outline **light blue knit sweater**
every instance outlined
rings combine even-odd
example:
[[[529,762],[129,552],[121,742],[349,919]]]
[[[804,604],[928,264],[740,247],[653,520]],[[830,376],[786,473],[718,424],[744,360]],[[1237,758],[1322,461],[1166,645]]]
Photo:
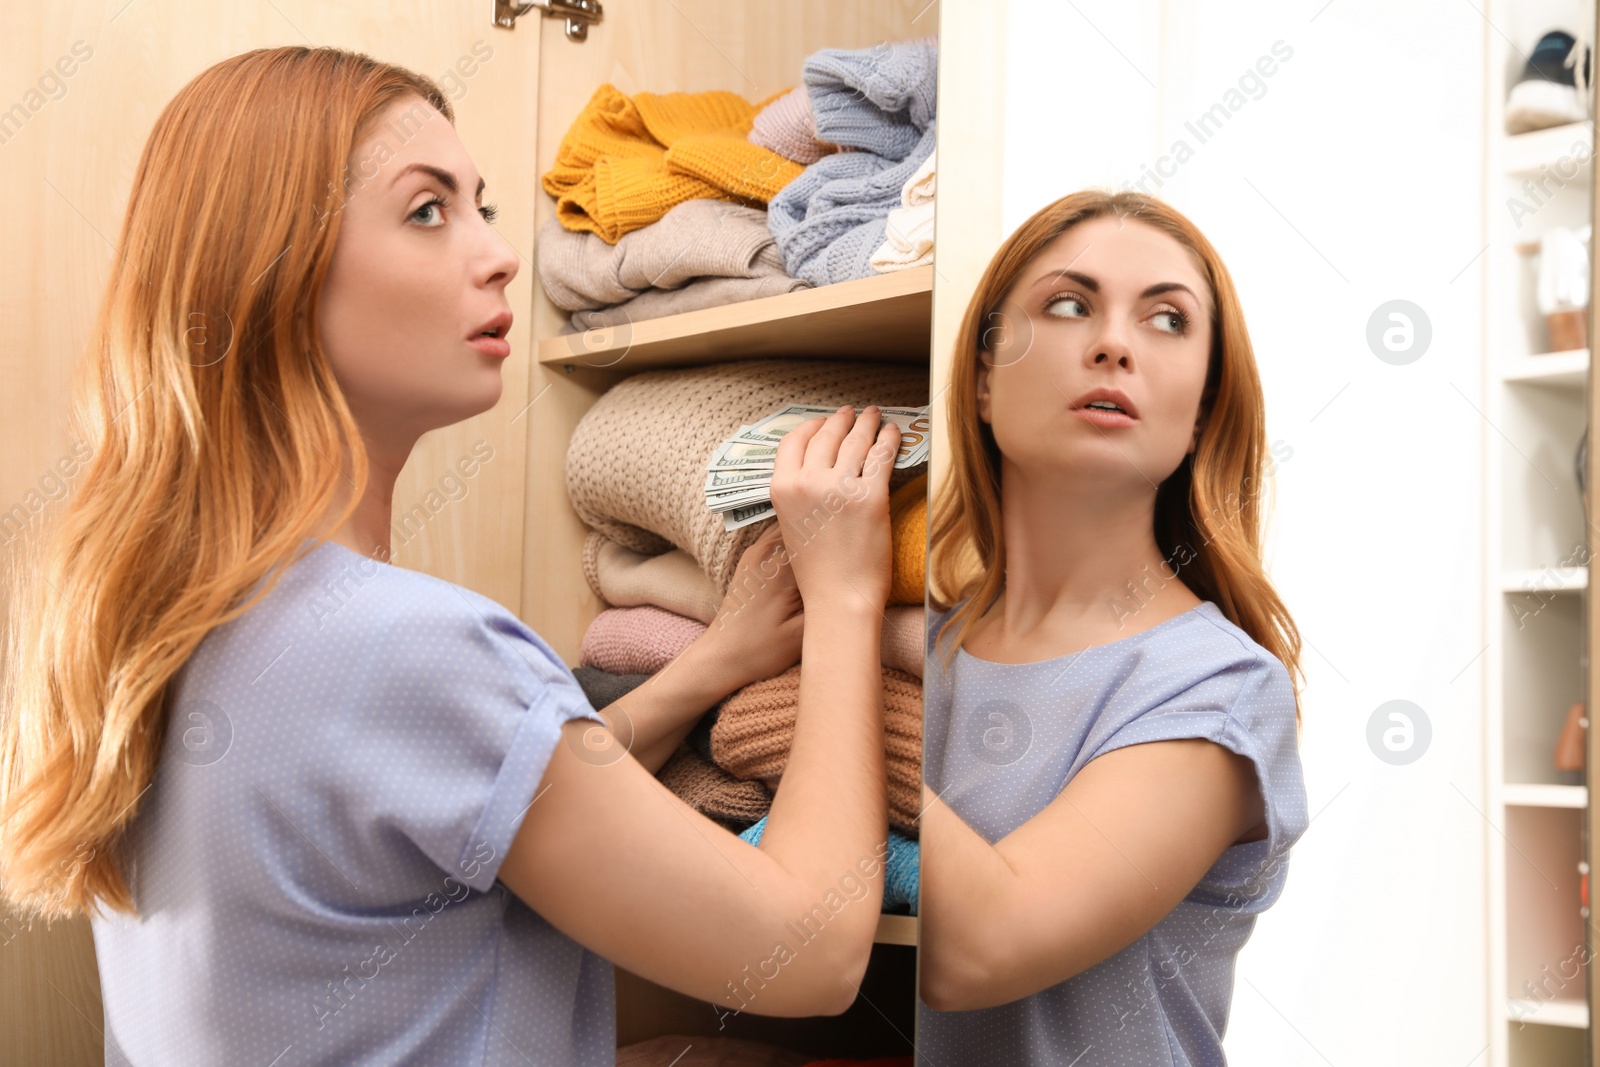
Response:
[[[904,905],[909,905],[909,914],[917,915],[920,846],[918,842],[889,829],[888,834],[888,852],[885,864],[885,879],[882,905],[885,911],[895,910]],[[739,837],[753,845],[758,845],[768,819],[764,815],[760,820],[740,833]]]
[[[900,203],[901,188],[935,148],[937,46],[933,37],[910,41],[887,42],[862,50],[824,49],[807,58],[802,71],[820,139],[852,149],[824,157],[783,188],[769,204],[768,224],[789,275],[819,285],[871,276],[870,256],[885,239],[887,215]]]

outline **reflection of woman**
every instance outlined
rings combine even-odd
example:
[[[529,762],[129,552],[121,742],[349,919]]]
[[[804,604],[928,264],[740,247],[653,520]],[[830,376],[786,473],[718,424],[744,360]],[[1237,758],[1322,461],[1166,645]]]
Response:
[[[428,79],[345,52],[287,48],[235,56],[193,80],[161,115],[141,160],[80,406],[94,454],[17,604],[0,749],[1,881],[12,904],[50,916],[93,910],[109,1060],[143,1064],[330,1063],[610,1064],[616,1055],[611,961],[726,1009],[776,1015],[839,1013],[854,999],[880,913],[886,810],[878,631],[890,581],[887,479],[899,432],[871,409],[805,422],[782,441],[771,491],[780,524],[825,513],[801,548],[769,530],[744,557],[721,615],[680,660],[625,699],[630,752],[612,740],[551,648],[493,600],[387,562],[394,481],[419,435],[485,411],[500,400],[515,252],[492,228],[478,173],[454,131],[450,105]],[[759,848],[751,847],[662,788],[652,775],[704,710],[741,685],[788,669],[802,653],[830,669],[804,672],[792,751]]]
[[[1141,194],[1088,192],[1065,197],[1026,221],[993,258],[969,306],[956,347],[949,391],[950,467],[933,504],[924,794],[918,1042],[929,1064],[1220,1064],[1236,955],[1258,916],[1282,891],[1288,850],[1308,824],[1297,746],[1297,631],[1262,569],[1258,493],[1265,451],[1262,395],[1237,295],[1213,247],[1175,211]]]

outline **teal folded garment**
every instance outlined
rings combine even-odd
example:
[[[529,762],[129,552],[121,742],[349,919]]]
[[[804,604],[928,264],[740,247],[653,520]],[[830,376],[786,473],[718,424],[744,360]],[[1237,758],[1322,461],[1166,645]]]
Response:
[[[917,915],[919,864],[919,843],[890,829],[888,833],[888,852],[885,868],[885,879],[882,908],[887,912],[908,908],[911,915]],[[758,845],[768,817],[764,815],[760,820],[740,833],[740,837],[753,845]]]

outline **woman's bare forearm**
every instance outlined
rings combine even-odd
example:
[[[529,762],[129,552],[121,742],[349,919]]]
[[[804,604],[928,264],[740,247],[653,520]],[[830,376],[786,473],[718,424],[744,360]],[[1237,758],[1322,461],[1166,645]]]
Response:
[[[922,1000],[937,1010],[954,1010],[959,991],[983,987],[992,949],[1002,940],[1002,925],[1014,911],[1007,907],[1004,890],[1015,885],[1015,874],[998,851],[923,784],[923,810],[920,819],[921,864],[918,899],[922,950],[919,967]]]
[[[633,756],[653,774],[669,759],[702,715],[736,688],[727,681],[727,673],[712,650],[698,639],[650,679],[600,711],[618,742],[626,745]]]
[[[882,613],[864,600],[854,604],[808,607],[801,663],[798,719],[784,774],[774,799],[760,847],[796,880],[811,915],[821,917],[847,941],[872,938],[881,909],[887,826],[881,669],[878,655]]]

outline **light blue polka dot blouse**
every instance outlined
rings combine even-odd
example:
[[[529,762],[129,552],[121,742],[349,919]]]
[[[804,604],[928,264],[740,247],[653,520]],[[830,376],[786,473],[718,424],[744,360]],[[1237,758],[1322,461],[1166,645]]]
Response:
[[[599,718],[554,650],[503,607],[477,593],[328,542],[292,564],[269,595],[240,617],[211,631],[173,681],[164,747],[155,776],[132,822],[124,861],[141,915],[92,919],[104,1003],[107,1064],[290,1067],[309,1064],[610,1065],[616,1059],[613,966],[556,930],[495,879],[567,719]]]
[[[997,664],[958,650],[946,676],[941,669],[948,643],[937,644],[939,628],[960,605],[930,618],[925,676],[925,780],[960,817],[993,844],[1045,808],[1092,758],[1132,743],[1205,737],[1253,760],[1264,793],[1268,837],[1231,846],[1178,906],[1136,942],[1069,980],[1012,1003],[980,1010],[939,1012],[918,1001],[916,1036],[919,1067],[1028,1064],[1093,1067],[1222,1067],[1236,955],[1285,883],[1290,848],[1306,829],[1308,816],[1297,742],[1292,684],[1285,667],[1208,601],[1139,634],[1063,657],[1026,664]]]

